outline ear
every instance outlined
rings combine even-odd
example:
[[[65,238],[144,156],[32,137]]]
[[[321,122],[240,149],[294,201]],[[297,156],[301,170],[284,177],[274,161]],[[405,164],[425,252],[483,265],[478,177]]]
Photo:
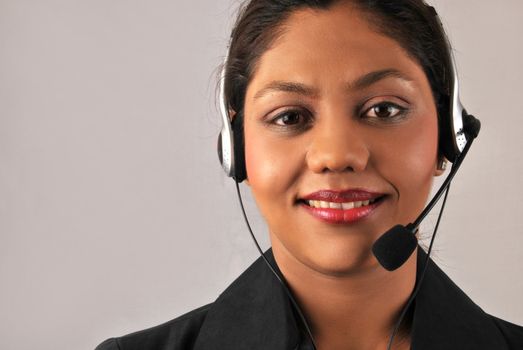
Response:
[[[236,114],[236,113],[233,109],[229,108],[228,112],[228,116],[231,123],[233,122],[231,121],[233,121]]]
[[[445,173],[447,166],[448,162],[446,158],[442,155],[441,154],[438,158],[435,169],[434,176],[440,176]]]

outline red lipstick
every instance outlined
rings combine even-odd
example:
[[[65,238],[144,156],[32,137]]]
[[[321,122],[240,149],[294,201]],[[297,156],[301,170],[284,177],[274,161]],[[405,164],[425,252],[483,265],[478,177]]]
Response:
[[[377,193],[359,189],[352,189],[343,191],[325,190],[321,190],[310,194],[302,198],[301,202],[303,207],[314,217],[323,221],[336,224],[346,224],[353,223],[370,215],[382,203],[381,199],[385,196],[381,193]]]

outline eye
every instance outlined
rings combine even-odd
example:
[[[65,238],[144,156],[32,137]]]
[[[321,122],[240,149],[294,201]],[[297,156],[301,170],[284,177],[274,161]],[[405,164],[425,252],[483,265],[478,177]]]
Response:
[[[390,102],[384,102],[375,105],[371,107],[365,111],[364,116],[368,118],[388,119],[392,119],[402,115],[407,109]]]
[[[275,124],[281,126],[293,126],[301,124],[306,122],[306,118],[302,113],[302,112],[294,110],[289,110],[281,113],[275,117],[272,121]]]
[[[278,128],[282,131],[295,131],[308,128],[313,120],[312,114],[306,109],[298,108],[291,108],[275,113],[274,112],[273,116],[267,116],[266,123],[274,128]]]
[[[303,132],[307,130],[312,126],[314,119],[313,115],[308,109],[297,107],[289,107],[286,109],[281,109],[263,119],[266,126],[276,131],[281,133],[294,134]]]

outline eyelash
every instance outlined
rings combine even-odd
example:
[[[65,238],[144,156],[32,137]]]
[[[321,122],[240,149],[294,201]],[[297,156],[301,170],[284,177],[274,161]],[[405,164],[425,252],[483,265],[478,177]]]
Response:
[[[398,104],[387,101],[382,101],[371,106],[362,112],[357,114],[363,119],[367,119],[375,123],[393,123],[399,120],[409,112],[408,108],[400,106]],[[296,108],[290,108],[279,113],[274,117],[269,119],[268,124],[276,127],[293,131],[300,131],[308,128],[312,122],[314,117],[312,115],[309,111]],[[379,107],[392,108],[396,110],[391,117],[378,117],[374,111],[374,116],[366,117],[365,115]],[[294,124],[286,124],[280,123],[285,116],[288,116],[292,114],[297,115],[301,120]],[[361,110],[362,107],[358,107],[357,110]]]
[[[280,127],[296,127],[300,126],[302,127],[308,125],[312,121],[313,117],[309,112],[296,109],[289,109],[280,113],[271,119],[270,123]],[[282,121],[284,117],[290,115],[295,115],[301,118],[301,122],[294,124],[288,124],[278,123],[278,121]],[[303,121],[304,117],[307,120]]]
[[[398,104],[387,101],[383,101],[375,104],[370,107],[364,111],[364,114],[369,113],[367,112],[372,111],[376,108],[381,107],[392,108],[397,110],[397,111],[393,116],[387,117],[380,117],[376,115],[372,117],[367,117],[369,118],[373,118],[384,121],[385,122],[392,122],[396,121],[402,117],[404,117],[408,112],[408,108],[400,106]]]

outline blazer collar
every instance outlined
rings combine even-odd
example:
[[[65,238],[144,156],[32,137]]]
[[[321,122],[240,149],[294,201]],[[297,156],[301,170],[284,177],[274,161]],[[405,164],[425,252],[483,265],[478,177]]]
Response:
[[[218,350],[244,349],[257,350],[288,350],[297,348],[301,337],[290,302],[279,282],[260,257],[222,293],[210,308],[201,329],[194,350],[201,350],[213,349]],[[271,249],[264,253],[270,263],[277,268]],[[276,271],[281,275],[280,271]]]
[[[477,305],[430,259],[426,273],[419,292],[415,299],[411,333],[412,334],[412,350],[433,349],[459,350],[466,349],[485,350],[489,349],[508,349],[502,334],[492,320],[491,316],[487,314]],[[417,280],[419,280],[426,255],[422,248],[418,246]]]
[[[298,350],[312,349],[310,342],[300,326],[291,304],[279,282],[267,267],[260,257],[218,297],[211,307],[201,328],[194,349],[199,350],[213,349],[218,350],[242,349],[259,350]],[[502,335],[488,315],[465,295],[433,261],[429,259],[429,265],[421,288],[412,306],[413,310],[411,335],[412,343],[412,350],[452,350],[473,349],[477,350],[506,349],[507,346]],[[419,246],[417,251],[417,278],[419,278],[426,254]],[[264,255],[277,268],[271,248]]]

